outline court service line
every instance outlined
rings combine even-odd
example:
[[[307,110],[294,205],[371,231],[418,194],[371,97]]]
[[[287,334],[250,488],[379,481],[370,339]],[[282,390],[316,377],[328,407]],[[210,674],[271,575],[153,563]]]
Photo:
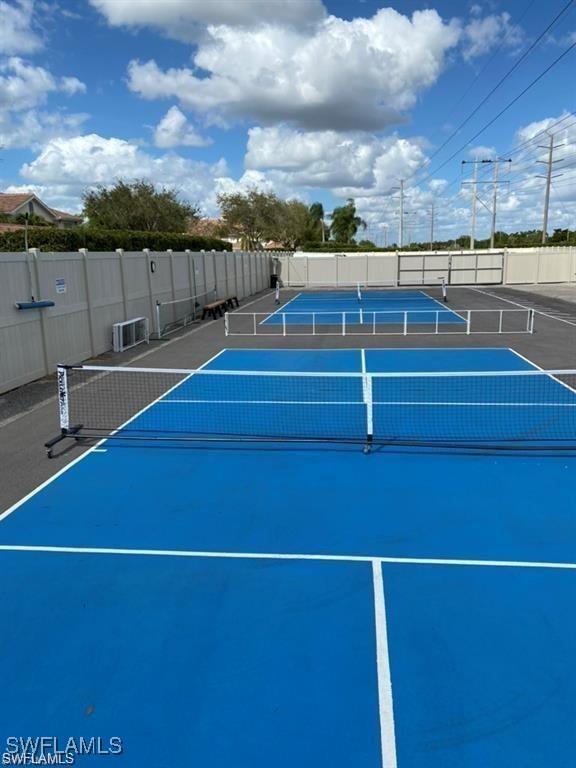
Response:
[[[382,564],[374,560],[372,564],[373,577],[376,643],[376,656],[379,708],[382,759],[382,768],[397,768],[397,762],[392,687],[387,626]]]
[[[480,289],[469,286],[464,286],[471,290],[487,296],[516,306],[528,311],[532,310],[534,312],[550,319],[565,323],[572,326],[576,326],[576,322],[570,321],[564,318],[544,312],[534,307],[529,307],[520,303]]]
[[[82,454],[73,460],[10,507],[2,513],[0,513],[0,523],[25,503],[36,495],[67,471],[100,448],[106,442],[107,438],[103,438]],[[116,432],[139,416],[144,412],[156,404],[183,382],[180,382],[144,408],[117,428]],[[219,357],[226,350],[221,350],[196,369],[201,370],[206,366]]]
[[[171,550],[64,546],[48,545],[34,545],[0,544],[0,551],[27,552],[38,552],[60,554],[79,554],[98,555],[219,559],[289,560],[298,561],[379,563],[380,564],[456,566],[502,568],[519,568],[565,570],[576,570],[576,563],[563,562],[498,560],[452,559],[412,557],[414,558],[385,556],[293,553],[234,552],[182,550]]]

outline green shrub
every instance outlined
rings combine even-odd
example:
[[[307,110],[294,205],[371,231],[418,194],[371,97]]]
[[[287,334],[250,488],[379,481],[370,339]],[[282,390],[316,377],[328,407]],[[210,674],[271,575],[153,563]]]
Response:
[[[219,239],[178,233],[126,231],[122,230],[104,230],[88,227],[78,227],[67,229],[59,229],[40,227],[28,227],[28,244],[30,248],[37,248],[47,252],[70,252],[85,248],[91,251],[113,251],[119,248],[129,251],[140,251],[146,248],[155,251],[165,251],[169,249],[176,251],[190,250],[195,251],[205,250],[232,251],[232,245]],[[19,231],[0,233],[0,251],[7,252],[24,251],[24,230]]]

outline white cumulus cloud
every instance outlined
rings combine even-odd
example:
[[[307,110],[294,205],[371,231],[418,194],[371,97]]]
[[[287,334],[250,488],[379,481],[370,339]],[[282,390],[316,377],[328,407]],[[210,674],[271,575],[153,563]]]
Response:
[[[0,54],[6,55],[32,53],[42,48],[42,41],[33,28],[33,0],[17,0],[11,3],[4,0],[0,0]]]
[[[462,43],[463,54],[464,60],[470,60],[486,54],[501,45],[514,49],[518,48],[524,40],[523,30],[519,26],[512,24],[510,14],[504,12],[498,15],[494,14],[483,17],[475,17],[464,27]]]
[[[419,94],[436,82],[443,68],[446,53],[458,43],[460,28],[456,22],[445,23],[434,10],[417,11],[410,18],[386,7],[369,19],[359,18],[349,21],[330,16],[321,21],[310,31],[279,25],[236,29],[225,25],[210,27],[200,42],[194,60],[195,68],[186,67],[163,70],[153,60],[143,63],[133,60],[127,69],[130,90],[147,99],[178,98],[183,106],[222,119],[251,117],[264,124],[288,121],[308,129],[377,130],[400,120],[399,114],[413,106]]]
[[[61,92],[67,95],[72,95],[85,91],[85,85],[76,78],[72,77],[55,78],[49,71],[42,67],[30,64],[18,57],[11,57],[0,64],[0,109],[14,112],[30,109],[45,102],[50,93]]]
[[[188,122],[187,118],[177,106],[173,106],[168,111],[156,127],[154,133],[154,139],[156,147],[165,148],[170,148],[181,146],[202,147],[210,144],[211,140],[200,135]]]
[[[317,21],[324,17],[325,10],[321,0],[227,0],[90,0],[91,5],[103,14],[111,26],[150,27],[158,29],[168,36],[181,41],[195,41],[205,27],[211,25],[241,26],[250,27],[271,23],[300,27],[304,27]]]
[[[394,186],[399,178],[407,175],[424,160],[423,152],[417,143],[391,136],[382,138],[366,133],[356,132],[344,134],[333,131],[303,132],[286,126],[250,129],[245,164],[248,169],[269,170],[277,171],[285,181],[293,186],[301,186],[332,189],[339,196],[353,196],[356,192],[368,195],[385,193]]]
[[[94,134],[66,138],[55,138],[49,141],[33,161],[22,166],[20,176],[45,192],[49,197],[54,197],[79,200],[83,189],[101,184],[109,185],[120,179],[131,180],[143,178],[153,183],[175,189],[187,200],[200,203],[208,213],[214,213],[216,185],[219,179],[229,174],[224,159],[212,164],[193,161],[171,153],[155,158],[130,142],[117,138],[107,138]]]

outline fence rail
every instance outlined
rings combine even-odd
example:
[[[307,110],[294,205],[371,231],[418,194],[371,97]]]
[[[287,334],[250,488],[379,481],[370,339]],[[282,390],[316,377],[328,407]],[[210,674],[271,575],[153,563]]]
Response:
[[[225,336],[263,336],[328,335],[348,336],[353,335],[425,335],[530,334],[534,333],[535,310],[529,309],[397,310],[365,310],[358,309],[341,312],[334,311],[254,313],[235,312],[225,314]]]

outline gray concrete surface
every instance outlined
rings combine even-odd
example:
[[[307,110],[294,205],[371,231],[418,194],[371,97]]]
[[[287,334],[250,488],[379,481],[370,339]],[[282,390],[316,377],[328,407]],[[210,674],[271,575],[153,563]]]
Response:
[[[342,348],[401,348],[405,347],[456,348],[510,347],[543,368],[576,368],[576,326],[556,317],[537,314],[534,335],[467,335],[362,336],[225,337],[223,320],[218,320],[187,331],[172,339],[135,356],[108,356],[104,363],[109,364],[135,363],[148,367],[195,368],[224,348],[304,348],[319,349]],[[52,460],[46,458],[43,443],[58,432],[55,381],[37,382],[33,394],[9,393],[10,403],[4,402],[5,414],[9,414],[0,425],[0,512],[8,508],[78,456],[86,449],[74,444],[62,455]],[[494,308],[510,308],[510,301],[527,305],[533,295],[522,291],[491,287],[480,290],[462,287],[449,289],[450,305],[453,309]],[[268,292],[243,307],[239,310],[264,312],[275,309],[273,295]],[[547,308],[552,314],[570,310],[573,306],[567,302],[540,296],[536,297],[544,312]],[[425,289],[428,294],[439,297],[439,289]],[[290,293],[284,292],[283,300],[290,298]],[[52,395],[46,402],[45,397],[49,391]]]

